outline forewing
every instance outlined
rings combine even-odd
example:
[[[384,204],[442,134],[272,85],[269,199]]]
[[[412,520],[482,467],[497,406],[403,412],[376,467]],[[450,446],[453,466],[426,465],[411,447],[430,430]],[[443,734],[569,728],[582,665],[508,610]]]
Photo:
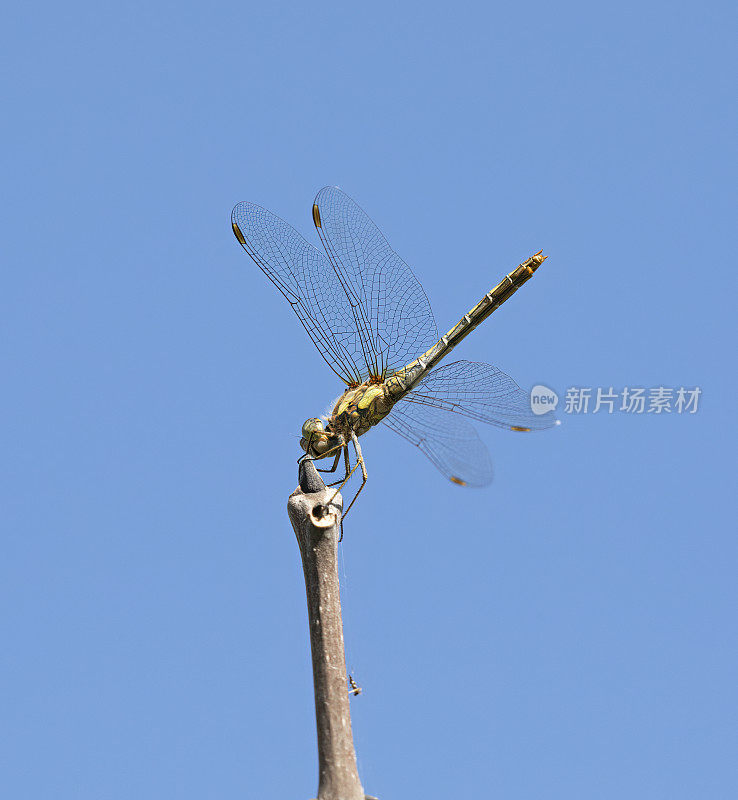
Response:
[[[530,408],[529,395],[521,390],[514,380],[492,365],[480,362],[458,361],[436,368],[413,390],[404,396],[404,401],[414,405],[439,408],[499,427],[515,430],[540,430],[556,425],[557,421],[553,412],[535,416]]]
[[[360,383],[366,368],[363,360],[356,357],[361,351],[360,341],[350,303],[331,265],[323,253],[308,242],[292,227],[274,214],[255,204],[243,202],[235,206],[232,213],[234,234],[245,250],[287,299],[322,356],[334,372],[348,384]]]
[[[446,477],[458,484],[479,487],[490,484],[493,474],[487,446],[481,441],[473,426],[457,415],[437,407],[408,403],[403,400],[397,403],[383,421],[385,425],[418,447]]]
[[[367,366],[367,376],[385,376],[397,370],[430,348],[438,339],[437,327],[425,292],[410,268],[392,249],[377,226],[355,202],[337,187],[325,187],[316,196],[313,212],[314,222],[336,273],[349,299],[358,332],[360,351],[352,353],[356,361],[363,359]]]

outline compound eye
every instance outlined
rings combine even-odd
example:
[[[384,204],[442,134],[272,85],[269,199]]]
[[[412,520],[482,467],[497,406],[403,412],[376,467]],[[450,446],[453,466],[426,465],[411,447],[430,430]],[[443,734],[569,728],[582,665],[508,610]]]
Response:
[[[320,434],[324,432],[323,422],[317,418],[312,418],[305,422],[302,427],[302,434],[307,440],[312,435]]]

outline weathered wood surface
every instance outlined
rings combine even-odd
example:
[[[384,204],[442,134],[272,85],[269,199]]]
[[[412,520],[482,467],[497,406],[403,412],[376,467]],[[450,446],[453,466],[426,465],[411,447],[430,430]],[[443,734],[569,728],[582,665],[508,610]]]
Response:
[[[295,490],[288,500],[288,513],[296,535],[301,554],[306,587],[314,682],[319,768],[318,800],[366,800],[358,774],[351,725],[340,599],[337,551],[343,502],[340,493],[334,497],[335,489],[326,489],[310,460],[301,463],[300,476],[301,488]]]

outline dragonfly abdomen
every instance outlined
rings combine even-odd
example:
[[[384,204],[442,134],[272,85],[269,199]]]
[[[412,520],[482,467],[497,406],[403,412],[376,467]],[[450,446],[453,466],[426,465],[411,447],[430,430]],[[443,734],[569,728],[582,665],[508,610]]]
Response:
[[[394,401],[398,400],[415,386],[467,336],[518,290],[534,273],[546,258],[540,251],[521,264],[492,289],[449,331],[443,336],[425,353],[387,379],[387,384]]]

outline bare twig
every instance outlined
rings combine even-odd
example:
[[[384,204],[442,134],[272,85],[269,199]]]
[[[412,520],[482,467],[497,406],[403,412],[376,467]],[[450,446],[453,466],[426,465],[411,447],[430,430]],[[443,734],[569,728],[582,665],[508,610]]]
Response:
[[[337,551],[343,498],[325,487],[308,458],[301,464],[300,477],[301,486],[288,499],[288,513],[297,538],[301,554],[306,586],[314,682],[319,764],[318,800],[366,800],[358,774],[351,726],[340,600]]]

